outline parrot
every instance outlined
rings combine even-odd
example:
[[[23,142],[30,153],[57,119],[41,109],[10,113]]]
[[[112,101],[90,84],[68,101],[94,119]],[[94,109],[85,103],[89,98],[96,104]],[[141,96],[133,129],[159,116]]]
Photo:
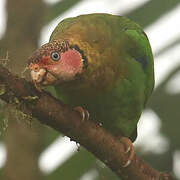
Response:
[[[54,86],[59,99],[79,112],[83,120],[88,119],[90,114],[91,119],[100,125],[106,130],[118,138],[125,145],[125,152],[130,156],[124,166],[127,167],[131,162],[134,155],[134,148],[133,143],[137,136],[137,124],[140,118],[142,112],[153,90],[154,84],[154,67],[153,56],[151,46],[147,36],[141,26],[131,20],[127,17],[102,13],[95,13],[93,14],[86,14],[75,17],[66,18],[59,23],[51,34],[49,42],[43,45],[32,53],[28,60],[27,66],[30,72],[31,79],[36,87],[39,88],[46,86]]]

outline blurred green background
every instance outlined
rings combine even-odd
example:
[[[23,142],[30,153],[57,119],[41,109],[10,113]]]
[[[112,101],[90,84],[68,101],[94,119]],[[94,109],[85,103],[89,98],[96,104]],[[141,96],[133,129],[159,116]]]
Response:
[[[17,74],[22,75],[28,56],[38,47],[42,44],[48,41],[49,36],[58,22],[64,18],[81,14],[99,12],[103,12],[120,15],[125,15],[140,24],[145,30],[150,40],[155,58],[155,65],[156,87],[146,109],[143,114],[138,126],[138,137],[135,143],[137,153],[147,162],[153,167],[161,171],[173,172],[177,179],[180,179],[180,118],[180,34],[180,0],[113,0],[34,0],[29,1],[21,0],[1,0],[0,5],[0,60],[9,57],[8,67],[13,72]],[[15,109],[13,104],[8,105],[0,101],[0,179],[5,180],[72,180],[115,180],[120,179],[115,175],[90,153],[82,148],[77,152],[77,145],[50,128],[38,123],[38,121],[24,118],[24,116]]]

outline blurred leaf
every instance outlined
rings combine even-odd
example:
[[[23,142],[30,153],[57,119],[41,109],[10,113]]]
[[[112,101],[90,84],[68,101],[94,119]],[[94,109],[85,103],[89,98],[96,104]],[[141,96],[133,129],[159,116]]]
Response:
[[[156,113],[160,118],[162,122],[161,132],[167,137],[168,137],[170,143],[171,148],[180,148],[180,142],[178,138],[176,137],[180,137],[179,125],[180,121],[179,122],[180,114],[179,108],[180,106],[180,93],[178,94],[170,94],[166,92],[165,88],[168,82],[170,81],[174,74],[176,74],[179,70],[180,72],[180,66],[179,66],[171,72],[168,76],[161,84],[156,90],[153,94],[153,95],[149,103],[149,107],[155,111]]]
[[[151,0],[147,2],[147,3],[131,12],[125,15],[135,21],[143,27],[147,26],[158,20],[162,15],[164,15],[177,6],[180,2],[179,0],[171,0],[173,1],[165,0]]]
[[[160,50],[155,54],[154,53],[154,57],[159,56],[159,55],[164,53],[169,49],[171,49],[176,46],[180,44],[180,37],[174,40],[175,41],[168,43],[170,44],[167,44]]]
[[[102,161],[97,160],[98,163],[96,165],[96,169],[97,169],[99,173],[99,178],[98,176],[97,180],[111,180],[109,179],[114,180],[121,180],[120,177],[119,177],[114,173],[106,166],[101,162]]]
[[[166,151],[166,152],[162,154],[158,154],[148,153],[140,156],[146,161],[144,162],[147,162],[151,164],[151,166],[160,171],[164,172],[168,172],[168,171],[172,172],[173,170],[173,163],[172,152],[170,151]]]
[[[2,179],[3,168],[0,168],[0,179]]]
[[[59,167],[53,172],[44,179],[49,180],[58,179],[71,180],[79,180],[79,179],[84,173],[88,172],[88,170],[92,168],[96,160],[96,159],[91,153],[84,149],[81,150],[75,154],[63,164]]]
[[[47,16],[45,18],[45,23],[48,23],[59,16],[63,13],[71,8],[75,5],[79,3],[79,2],[83,0],[63,0],[49,7],[48,10]]]
[[[44,128],[45,133],[44,136],[43,141],[42,148],[45,149],[51,144],[53,143],[53,142],[56,138],[61,136],[61,134],[55,130],[51,128],[46,126],[46,128]]]

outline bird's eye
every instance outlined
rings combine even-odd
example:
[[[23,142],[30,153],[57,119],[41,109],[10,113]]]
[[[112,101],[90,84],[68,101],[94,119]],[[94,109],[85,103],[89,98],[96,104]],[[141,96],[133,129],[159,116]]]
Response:
[[[58,52],[53,52],[51,55],[52,60],[57,61],[60,59],[60,56]]]

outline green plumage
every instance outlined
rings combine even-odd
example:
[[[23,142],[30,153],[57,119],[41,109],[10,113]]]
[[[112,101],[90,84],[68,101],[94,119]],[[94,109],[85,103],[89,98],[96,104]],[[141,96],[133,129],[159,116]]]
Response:
[[[132,21],[124,17],[105,14],[90,14],[62,20],[51,35],[50,41],[57,39],[64,39],[69,41],[70,45],[79,47],[88,61],[88,65],[79,76],[76,80],[70,81],[56,87],[57,93],[62,100],[73,107],[77,106],[81,106],[89,111],[90,115],[90,119],[97,121],[102,124],[102,126],[115,135],[123,135],[129,137],[134,140],[133,134],[136,130],[137,124],[143,109],[152,91],[154,83],[153,56],[149,42],[141,27]]]

